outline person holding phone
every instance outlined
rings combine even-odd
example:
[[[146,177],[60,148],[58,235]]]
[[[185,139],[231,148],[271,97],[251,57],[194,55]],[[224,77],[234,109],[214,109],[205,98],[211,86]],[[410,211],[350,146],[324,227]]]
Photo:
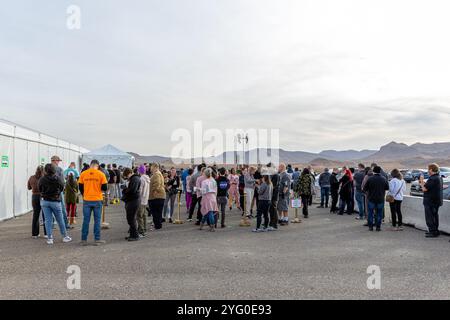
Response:
[[[428,166],[429,179],[425,182],[424,176],[420,175],[419,182],[422,188],[424,194],[423,199],[423,204],[424,206],[426,223],[429,230],[425,236],[428,238],[436,238],[440,235],[439,228],[439,209],[443,204],[443,183],[442,179],[439,174],[439,166],[433,163]]]

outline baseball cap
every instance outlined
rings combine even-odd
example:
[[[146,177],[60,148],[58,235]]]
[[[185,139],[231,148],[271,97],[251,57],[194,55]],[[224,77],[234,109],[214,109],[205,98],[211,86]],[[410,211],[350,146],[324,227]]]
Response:
[[[51,160],[52,161],[62,161],[62,160],[58,155],[57,157],[56,155],[52,157]]]

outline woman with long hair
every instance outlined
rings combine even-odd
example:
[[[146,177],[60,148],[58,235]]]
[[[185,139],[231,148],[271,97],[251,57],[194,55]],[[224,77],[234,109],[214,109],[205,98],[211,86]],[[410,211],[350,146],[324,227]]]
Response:
[[[233,202],[235,203],[237,208],[240,209],[240,204],[239,183],[239,177],[236,173],[236,169],[232,168],[229,175],[228,174],[228,179],[230,183],[229,196],[229,205],[230,211],[232,210],[233,206]]]
[[[215,232],[215,222],[216,224],[215,214],[219,211],[217,201],[217,183],[213,176],[213,168],[206,168],[203,174],[204,178],[201,184],[201,192],[202,196],[201,203],[201,209],[202,219],[200,225],[200,230],[202,230],[205,223],[208,222],[210,229],[210,231]]]
[[[61,196],[64,189],[64,181],[56,175],[57,167],[53,164],[46,164],[44,171],[44,176],[40,179],[38,184],[42,199],[41,204],[45,217],[46,230],[48,235],[47,244],[52,246],[54,242],[53,235],[53,218],[55,218],[60,230],[64,243],[72,242],[72,238],[68,235],[64,220],[61,200]]]
[[[351,205],[352,205],[353,183],[353,176],[351,172],[348,168],[345,168],[343,177],[340,180],[340,189],[339,193],[340,197],[340,202],[339,215],[343,215],[345,211],[345,208],[347,208],[347,214],[351,215],[353,212]]]
[[[65,188],[65,199],[68,217],[69,223],[71,226],[75,224],[76,224],[75,217],[77,206],[79,187],[78,183],[73,174],[69,173]]]
[[[168,216],[169,223],[173,223],[173,218],[175,210],[175,202],[179,191],[181,186],[181,180],[177,173],[176,168],[171,168],[165,181],[166,183],[166,197],[163,215],[164,213],[163,222],[165,222]]]
[[[394,169],[391,173],[392,179],[389,183],[389,190],[388,194],[394,198],[394,202],[390,202],[390,206],[392,221],[393,231],[399,231],[403,230],[402,227],[402,215],[401,208],[404,195],[406,191],[406,184],[401,173],[398,169]]]
[[[42,210],[40,202],[41,202],[41,194],[39,190],[39,181],[42,177],[44,173],[44,169],[42,166],[38,166],[34,175],[29,178],[28,183],[28,190],[32,190],[32,205],[33,209],[32,228],[32,236],[35,240],[39,237],[39,233],[40,229],[39,220]],[[44,221],[44,235],[47,235]],[[45,215],[42,214],[43,220]]]

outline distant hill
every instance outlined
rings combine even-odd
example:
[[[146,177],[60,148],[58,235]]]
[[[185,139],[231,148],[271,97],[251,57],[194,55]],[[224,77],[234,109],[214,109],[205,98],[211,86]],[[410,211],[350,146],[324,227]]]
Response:
[[[427,144],[417,143],[410,146],[403,143],[391,142],[386,145],[381,147],[379,151],[365,158],[366,159],[372,159],[380,161],[387,160],[403,160],[422,159],[428,161],[434,159],[441,159],[450,158],[450,143],[439,143]]]
[[[281,149],[274,150],[260,149],[254,149],[245,153],[246,163],[250,158],[253,165],[257,162],[266,163],[268,158],[263,156],[271,152],[278,152],[280,163],[303,165],[309,164],[319,167],[338,167],[346,164],[355,166],[359,161],[368,164],[371,162],[376,162],[390,168],[398,167],[403,168],[417,168],[424,167],[431,162],[436,162],[441,165],[450,166],[450,143],[434,143],[430,144],[416,143],[409,146],[406,144],[393,141],[383,146],[378,150],[346,150],[342,151],[332,150],[325,150],[319,153],[313,153],[301,151],[289,151]],[[225,163],[232,164],[243,156],[241,152],[227,151],[218,156],[204,159],[194,159],[194,163],[199,163],[205,161],[210,164],[215,163],[219,165]],[[132,152],[128,152],[135,157],[137,163],[149,163],[156,162],[168,165],[173,164],[172,160],[168,157],[158,156],[142,156]],[[184,160],[184,165],[191,163],[191,160]]]
[[[450,155],[450,143],[436,143],[430,144],[416,143],[412,145],[409,147],[413,148],[422,154],[424,154],[435,157],[449,157]]]
[[[391,142],[386,145],[381,147],[379,151],[365,158],[366,159],[372,159],[380,161],[383,160],[398,160],[419,157],[422,155],[418,150],[403,143]]]
[[[364,150],[360,151],[352,150],[339,151],[333,150],[326,150],[319,153],[319,156],[328,159],[336,160],[341,161],[354,160],[363,159],[372,155],[376,153],[378,151],[376,150]]]
[[[136,153],[131,152],[127,152],[130,154],[135,157],[135,159],[136,163],[140,164],[147,163],[172,163],[172,161],[169,157],[159,156],[143,156]]]
[[[318,158],[314,159],[309,163],[312,167],[317,168],[330,168],[341,167],[345,165],[345,163],[336,160],[332,160],[321,158]]]

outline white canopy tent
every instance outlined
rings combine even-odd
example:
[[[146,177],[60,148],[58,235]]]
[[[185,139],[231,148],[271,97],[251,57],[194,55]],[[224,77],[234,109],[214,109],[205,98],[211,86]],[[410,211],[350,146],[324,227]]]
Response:
[[[67,168],[70,162],[74,162],[79,166],[82,153],[88,152],[88,150],[60,139],[35,131],[5,120],[0,119],[0,221],[12,218],[26,213],[32,210],[31,199],[31,193],[27,188],[28,178],[34,174],[38,165],[44,165],[49,162],[52,156],[57,155],[64,161],[60,164],[62,168]]]
[[[133,156],[111,145],[106,145],[106,146],[90,152],[83,154],[82,161],[88,164],[93,160],[97,160],[101,163],[108,164],[117,164],[118,166],[129,167],[131,168],[133,166],[135,159]]]

